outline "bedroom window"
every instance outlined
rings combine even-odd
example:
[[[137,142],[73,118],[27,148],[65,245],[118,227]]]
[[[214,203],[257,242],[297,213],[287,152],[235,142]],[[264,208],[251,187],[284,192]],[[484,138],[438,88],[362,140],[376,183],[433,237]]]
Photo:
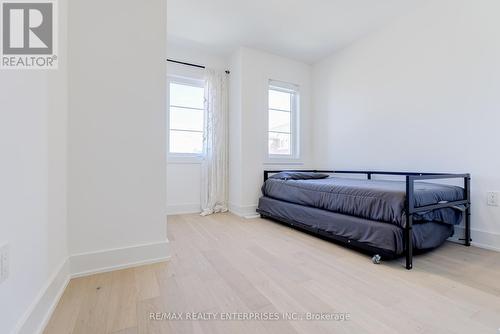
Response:
[[[297,121],[299,93],[296,85],[278,82],[270,80],[268,92],[268,153],[271,158],[298,158],[298,141],[297,130],[298,126]]]
[[[168,96],[169,114],[168,118],[169,140],[169,154],[177,156],[201,156],[203,152],[204,116],[204,82],[201,80],[195,80],[180,78],[169,78],[169,92]]]

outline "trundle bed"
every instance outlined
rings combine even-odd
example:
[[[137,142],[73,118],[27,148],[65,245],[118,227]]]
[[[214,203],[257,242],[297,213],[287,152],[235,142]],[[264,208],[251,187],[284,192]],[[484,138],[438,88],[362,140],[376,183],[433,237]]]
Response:
[[[257,211],[264,218],[270,218],[331,240],[349,245],[375,255],[373,259],[377,264],[380,259],[394,258],[402,255],[406,256],[406,269],[412,269],[413,252],[419,252],[434,249],[454,234],[454,226],[464,221],[465,229],[464,244],[470,247],[470,174],[407,173],[403,172],[304,170],[265,170],[264,175],[263,195],[260,199]],[[421,181],[443,180],[446,179],[463,179],[463,187]],[[403,177],[405,181],[382,179],[380,176]],[[379,175],[376,179],[372,179],[372,175]]]

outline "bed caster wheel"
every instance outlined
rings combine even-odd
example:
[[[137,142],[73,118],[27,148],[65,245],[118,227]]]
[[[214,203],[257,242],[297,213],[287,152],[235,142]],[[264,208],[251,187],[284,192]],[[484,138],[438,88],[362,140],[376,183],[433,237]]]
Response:
[[[380,264],[381,260],[381,256],[378,254],[374,255],[372,258],[372,262],[375,264]]]

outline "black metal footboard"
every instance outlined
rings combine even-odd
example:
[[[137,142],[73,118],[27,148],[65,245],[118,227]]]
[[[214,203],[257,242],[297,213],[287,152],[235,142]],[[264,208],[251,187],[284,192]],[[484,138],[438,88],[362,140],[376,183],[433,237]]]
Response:
[[[333,174],[361,174],[366,175],[367,179],[371,179],[373,175],[393,175],[406,177],[406,196],[405,207],[406,223],[404,227],[404,250],[406,261],[406,269],[413,269],[413,237],[412,233],[413,217],[416,213],[450,207],[463,206],[465,209],[465,235],[463,239],[465,246],[471,246],[471,219],[470,174],[430,173],[402,172],[372,171],[345,171],[323,170],[264,170],[264,182],[268,179],[269,175],[281,172],[313,172]],[[414,206],[414,184],[416,181],[429,180],[437,180],[440,179],[463,179],[464,185],[464,199],[460,200],[417,207]]]

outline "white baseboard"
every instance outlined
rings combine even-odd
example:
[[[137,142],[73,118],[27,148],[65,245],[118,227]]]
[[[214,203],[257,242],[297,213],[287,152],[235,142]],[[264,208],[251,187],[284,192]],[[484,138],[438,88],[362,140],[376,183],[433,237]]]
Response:
[[[256,211],[257,207],[257,205],[246,205],[242,206],[231,203],[229,203],[229,211],[238,216],[241,217],[249,219],[255,218],[259,217],[259,215]]]
[[[70,279],[94,274],[165,261],[169,259],[169,255],[168,240],[160,242],[86,253],[76,254],[69,257],[64,261],[50,278],[33,303],[28,309],[11,334],[41,334],[45,328],[57,305]]]
[[[500,252],[500,234],[485,231],[472,228],[471,233],[472,245],[477,247]],[[464,232],[464,226],[455,226],[455,235],[459,238],[463,238]]]
[[[38,334],[42,333],[57,305],[70,279],[70,265],[69,260],[67,257],[52,275],[44,286],[35,300],[13,331],[12,334]]]
[[[160,242],[105,250],[95,252],[91,252],[72,255],[70,258],[71,266],[71,274],[72,278],[90,275],[98,273],[116,270],[147,264],[164,261],[169,258],[168,240]]]
[[[176,215],[185,214],[200,213],[201,211],[201,204],[199,203],[189,203],[185,204],[167,205],[167,215]]]

